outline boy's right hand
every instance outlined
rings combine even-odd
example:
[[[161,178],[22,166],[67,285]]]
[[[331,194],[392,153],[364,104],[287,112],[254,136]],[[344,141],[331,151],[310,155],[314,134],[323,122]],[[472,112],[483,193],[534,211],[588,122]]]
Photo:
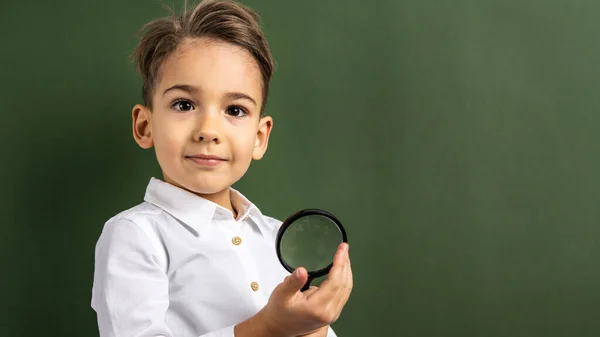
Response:
[[[266,306],[258,313],[270,335],[281,337],[296,336],[312,332],[318,329],[331,324],[337,320],[348,299],[353,287],[352,274],[347,243],[341,243],[334,258],[332,267],[326,280],[314,291],[300,292],[308,277],[307,270],[301,267],[295,270],[293,274],[285,278],[283,282],[275,288]]]

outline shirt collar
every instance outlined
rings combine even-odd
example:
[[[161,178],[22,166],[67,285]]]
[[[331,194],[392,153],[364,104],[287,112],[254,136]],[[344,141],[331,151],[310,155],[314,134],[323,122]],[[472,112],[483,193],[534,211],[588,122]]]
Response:
[[[231,211],[213,202],[181,188],[163,181],[159,179],[152,177],[146,189],[144,200],[162,209],[190,227],[198,234],[207,226],[211,225],[213,221],[224,220],[229,220],[233,218]],[[259,209],[252,203],[240,192],[230,187],[230,196],[232,204],[238,214],[236,221],[242,221],[249,217],[256,226],[260,232],[264,235],[265,225],[263,216]]]

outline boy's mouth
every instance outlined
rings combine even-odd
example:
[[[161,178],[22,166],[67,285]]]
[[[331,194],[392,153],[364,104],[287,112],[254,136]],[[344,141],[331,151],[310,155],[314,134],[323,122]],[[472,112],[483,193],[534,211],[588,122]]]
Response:
[[[186,159],[189,159],[195,163],[200,165],[203,166],[216,166],[226,161],[228,161],[227,160],[221,157],[214,155],[203,154],[199,154],[197,155],[185,156]]]

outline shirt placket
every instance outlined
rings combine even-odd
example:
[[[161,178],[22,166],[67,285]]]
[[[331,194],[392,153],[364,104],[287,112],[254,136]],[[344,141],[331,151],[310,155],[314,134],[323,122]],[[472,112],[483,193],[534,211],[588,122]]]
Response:
[[[253,233],[246,222],[247,216],[241,222],[233,221],[229,231],[233,248],[243,268],[245,278],[246,288],[252,298],[257,310],[260,310],[264,304],[264,298],[263,289],[261,289],[260,278],[257,266],[257,263],[253,257],[250,241],[252,239]]]

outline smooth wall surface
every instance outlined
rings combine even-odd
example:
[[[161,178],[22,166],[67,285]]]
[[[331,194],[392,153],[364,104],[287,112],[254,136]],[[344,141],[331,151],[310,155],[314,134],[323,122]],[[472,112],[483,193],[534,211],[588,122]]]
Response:
[[[340,337],[385,336],[600,336],[600,244],[599,177],[600,167],[600,3],[596,1],[521,0],[289,1],[254,0],[245,2],[258,10],[278,64],[267,111],[276,121],[267,157],[253,165],[245,178],[236,185],[267,214],[282,219],[301,208],[320,207],[335,213],[347,227],[356,286],[342,317],[334,326]],[[127,56],[136,43],[135,31],[148,20],[167,14],[157,1],[40,1],[4,2],[0,14],[0,92],[2,172],[0,203],[0,332],[7,336],[97,336],[96,317],[90,306],[94,245],[107,218],[140,202],[149,178],[160,174],[152,152],[139,149],[131,137],[130,110],[141,99],[140,82]]]

